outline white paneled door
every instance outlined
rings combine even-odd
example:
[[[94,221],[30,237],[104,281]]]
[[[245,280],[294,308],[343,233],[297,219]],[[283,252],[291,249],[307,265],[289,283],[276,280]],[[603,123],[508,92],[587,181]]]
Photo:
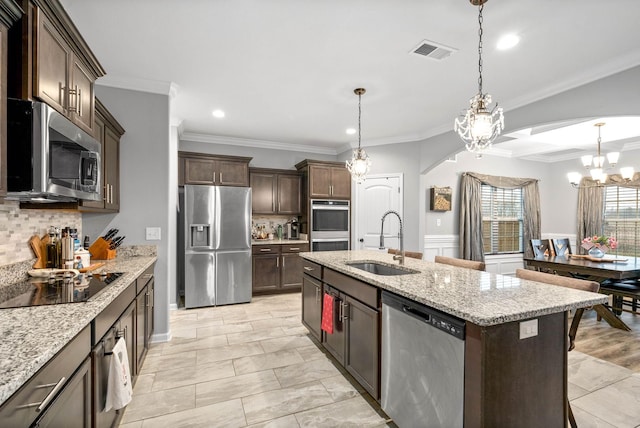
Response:
[[[383,214],[389,210],[397,211],[402,217],[403,203],[403,178],[402,174],[369,175],[364,182],[356,186],[356,197],[354,209],[354,249],[378,249],[381,229],[381,219]],[[399,225],[397,217],[393,215],[388,215],[385,220],[384,228],[385,248],[399,248],[399,241],[398,237]]]

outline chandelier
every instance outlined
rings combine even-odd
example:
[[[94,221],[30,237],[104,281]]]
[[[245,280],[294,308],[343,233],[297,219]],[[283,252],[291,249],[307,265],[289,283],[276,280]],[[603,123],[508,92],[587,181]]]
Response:
[[[481,152],[489,148],[491,144],[500,134],[504,127],[504,120],[502,108],[498,108],[497,102],[492,108],[490,107],[492,100],[490,94],[482,92],[482,41],[483,31],[482,27],[483,17],[482,13],[484,5],[487,0],[469,0],[474,5],[479,5],[479,11],[478,19],[479,27],[478,35],[479,33],[478,54],[479,58],[478,65],[479,76],[478,81],[478,92],[474,97],[470,99],[470,108],[462,112],[461,115],[454,120],[454,130],[465,143],[467,150],[471,152]]]
[[[601,156],[601,127],[605,125],[604,121],[593,125],[598,127],[597,150],[596,156],[588,155],[582,156],[581,159],[583,166],[590,171],[591,179],[596,183],[587,187],[602,187],[607,180],[607,174],[604,169],[605,163],[605,156]],[[580,187],[580,182],[583,176],[577,172],[571,172],[566,175],[573,187]],[[620,168],[620,176],[626,181],[630,181],[634,175],[634,171],[633,167]],[[611,152],[606,155],[609,166],[613,167],[617,164],[620,154],[619,152]]]
[[[364,149],[361,148],[361,96],[367,91],[363,88],[356,88],[354,92],[358,97],[358,148],[353,151],[352,157],[351,161],[346,161],[346,167],[350,173],[354,181],[358,184],[362,183],[366,178],[366,174],[370,171],[371,161]]]

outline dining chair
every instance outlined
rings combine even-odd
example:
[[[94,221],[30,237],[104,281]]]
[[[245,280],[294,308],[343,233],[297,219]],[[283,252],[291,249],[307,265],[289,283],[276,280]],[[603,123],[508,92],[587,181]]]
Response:
[[[570,288],[597,293],[600,288],[600,284],[594,281],[590,281],[581,279],[567,277],[529,270],[523,269],[516,269],[515,273],[517,278],[545,283],[558,286]],[[569,345],[568,352],[575,348],[575,338],[579,324],[584,312],[584,308],[579,308],[575,310],[569,331]],[[570,424],[572,428],[576,428],[577,425],[567,396],[568,415]]]
[[[572,253],[571,249],[570,240],[567,238],[563,238],[559,239],[552,239],[554,254],[555,252],[555,256],[566,257]]]
[[[539,257],[550,256],[553,254],[553,250],[551,247],[551,243],[549,239],[532,239],[530,240],[534,255],[534,257]]]
[[[417,252],[405,251],[405,257],[408,257],[418,259],[422,259],[423,257],[423,253],[421,252]],[[396,255],[400,254],[400,250],[396,249],[389,248],[388,251],[389,254],[393,254]]]
[[[446,264],[454,266],[460,267],[482,271],[485,271],[485,267],[486,267],[484,262],[461,259],[442,256],[436,255],[434,261],[437,263]]]

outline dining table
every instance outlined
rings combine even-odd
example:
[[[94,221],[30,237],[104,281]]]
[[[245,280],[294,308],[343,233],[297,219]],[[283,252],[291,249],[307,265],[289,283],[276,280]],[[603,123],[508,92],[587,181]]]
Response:
[[[595,258],[585,255],[575,255],[571,254],[566,257],[558,256],[552,256],[524,257],[526,266],[560,275],[595,281],[601,284],[625,280],[640,280],[640,258],[636,257],[618,256],[607,255],[602,258]],[[607,321],[611,326],[628,331],[632,330],[605,305],[595,305],[594,309],[598,315]]]

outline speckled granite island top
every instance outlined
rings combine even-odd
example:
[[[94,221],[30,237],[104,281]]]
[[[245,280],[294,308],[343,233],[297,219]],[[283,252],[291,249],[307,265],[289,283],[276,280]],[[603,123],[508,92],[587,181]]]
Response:
[[[279,245],[302,244],[308,244],[309,242],[308,240],[296,239],[271,239],[273,240],[265,239],[252,239],[251,244],[254,245]]]
[[[387,253],[368,250],[348,251],[306,252],[300,253],[301,257],[383,289],[403,296],[481,326],[490,326],[605,303],[609,300],[603,295],[530,281],[512,277],[450,266],[416,259],[406,258],[404,267],[419,272],[405,275],[385,276],[373,274],[351,266],[347,264],[359,261],[377,261],[398,267],[398,263]]]
[[[0,406],[83,329],[146,269],[156,261],[156,256],[143,256],[123,257],[119,256],[115,260],[105,261],[106,265],[93,273],[102,272],[121,272],[125,273],[91,301],[80,303],[75,303],[8,309],[0,309]]]

